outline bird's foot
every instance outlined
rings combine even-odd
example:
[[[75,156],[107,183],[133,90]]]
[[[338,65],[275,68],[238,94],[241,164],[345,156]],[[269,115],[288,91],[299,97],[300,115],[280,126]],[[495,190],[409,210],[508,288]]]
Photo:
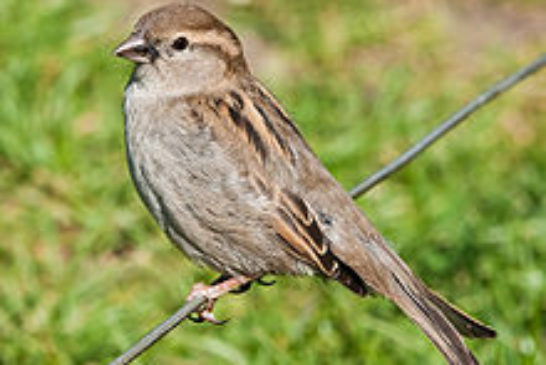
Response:
[[[275,284],[276,282],[276,280],[273,280],[267,281],[261,277],[257,279],[256,278],[255,282],[262,286],[271,286]]]
[[[196,311],[194,316],[188,317],[193,321],[198,323],[207,322],[218,325],[225,324],[228,320],[218,320],[215,318],[213,313],[214,305],[218,298],[225,294],[238,288],[243,287],[251,282],[253,279],[243,276],[237,276],[220,281],[216,281],[211,285],[207,285],[200,283],[195,284],[187,298],[187,302],[199,297],[205,297],[207,301],[205,304]]]

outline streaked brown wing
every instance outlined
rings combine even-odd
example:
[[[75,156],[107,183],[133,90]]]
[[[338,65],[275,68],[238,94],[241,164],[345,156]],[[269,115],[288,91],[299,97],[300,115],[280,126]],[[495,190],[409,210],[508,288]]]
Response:
[[[303,261],[315,267],[325,276],[337,280],[358,294],[363,296],[369,292],[368,287],[356,273],[337,258],[330,250],[330,241],[321,229],[316,219],[316,215],[304,200],[297,195],[285,189],[280,192],[278,197],[277,216],[272,225],[281,241],[285,243],[287,249]]]

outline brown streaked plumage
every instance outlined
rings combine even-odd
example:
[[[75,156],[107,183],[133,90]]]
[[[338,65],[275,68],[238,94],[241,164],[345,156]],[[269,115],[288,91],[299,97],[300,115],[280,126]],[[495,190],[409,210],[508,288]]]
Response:
[[[214,321],[209,312],[216,297],[238,285],[243,285],[266,274],[316,274],[338,281],[361,296],[374,291],[394,301],[429,337],[451,364],[477,364],[461,337],[495,337],[494,331],[456,308],[428,289],[396,254],[313,153],[279,103],[249,72],[240,43],[235,34],[217,18],[197,6],[172,4],[147,13],[138,21],[133,34],[115,50],[118,55],[134,61],[137,65],[125,92],[125,118],[127,153],[130,170],[139,194],[154,217],[173,243],[194,260],[210,266],[222,274],[224,281],[210,288],[197,288],[212,299],[203,318]]]

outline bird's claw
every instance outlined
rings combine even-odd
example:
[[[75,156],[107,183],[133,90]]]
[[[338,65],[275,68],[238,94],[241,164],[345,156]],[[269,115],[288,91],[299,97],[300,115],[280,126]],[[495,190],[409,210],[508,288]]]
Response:
[[[227,323],[229,319],[224,320],[220,320],[216,319],[212,310],[214,307],[207,304],[206,307],[201,309],[194,312],[188,317],[192,322],[196,323],[200,323],[207,322],[216,325],[223,325]]]
[[[272,279],[269,281],[264,280],[261,276],[260,278],[259,278],[255,280],[259,285],[266,286],[271,286],[275,284],[276,282],[276,280]]]
[[[248,282],[230,291],[230,293],[235,294],[241,294],[246,292],[251,288],[252,282]]]
[[[198,283],[193,286],[192,290],[187,298],[187,301],[191,301],[197,297],[202,297],[206,298],[206,302],[202,306],[189,316],[189,319],[197,323],[208,322],[217,325],[225,324],[229,320],[218,320],[214,317],[213,310],[216,300],[221,296],[233,290],[246,290],[250,287],[251,279],[246,277],[237,277],[227,278],[223,275],[210,286],[202,283]]]

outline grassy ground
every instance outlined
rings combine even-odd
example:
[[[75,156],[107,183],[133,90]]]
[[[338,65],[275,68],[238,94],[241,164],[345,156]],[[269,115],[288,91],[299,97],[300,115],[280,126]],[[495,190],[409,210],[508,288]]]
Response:
[[[128,33],[132,19],[126,15],[134,3],[73,0],[0,1],[0,336],[0,364],[105,364],[178,307],[193,282],[214,278],[214,273],[193,265],[174,250],[148,216],[130,184],[123,155],[121,94],[131,66],[110,56],[111,49]],[[240,1],[215,6],[243,37],[256,72],[283,101],[320,157],[347,188],[375,170],[492,82],[538,56],[546,47],[546,7],[542,1],[467,1],[459,2],[352,0],[339,2],[267,1]],[[484,364],[546,364],[546,123],[546,81],[543,72],[488,107],[404,171],[358,202],[416,272],[431,286],[498,330],[498,340],[468,342]],[[218,316],[234,318],[225,328],[186,323],[144,356],[139,363],[190,364],[421,364],[441,362],[436,350],[393,305],[379,298],[361,300],[340,286],[315,279],[282,279],[272,288],[256,288],[242,296],[225,298],[218,306]]]

